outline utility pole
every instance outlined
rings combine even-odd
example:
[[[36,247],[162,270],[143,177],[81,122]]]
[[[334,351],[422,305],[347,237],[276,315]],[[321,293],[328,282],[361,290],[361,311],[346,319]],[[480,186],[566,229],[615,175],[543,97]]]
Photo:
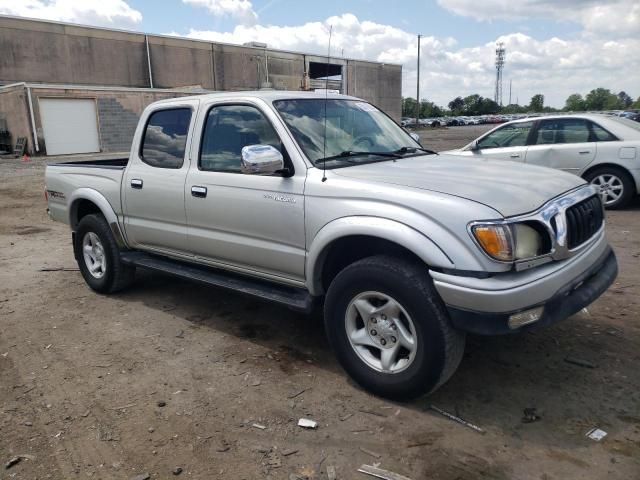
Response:
[[[418,39],[417,66],[417,84],[416,107],[416,119],[415,123],[416,129],[419,125],[420,103],[420,42],[422,35],[419,34],[417,37]]]
[[[510,79],[509,86],[509,105],[511,105],[512,99],[512,79]]]

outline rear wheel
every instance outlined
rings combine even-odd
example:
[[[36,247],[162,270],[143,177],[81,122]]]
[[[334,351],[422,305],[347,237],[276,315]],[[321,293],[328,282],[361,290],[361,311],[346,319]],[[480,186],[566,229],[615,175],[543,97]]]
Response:
[[[434,288],[425,268],[403,259],[385,256],[374,256],[355,262],[338,274],[329,287],[325,304],[325,324],[330,343],[344,369],[362,386],[375,394],[396,399],[408,399],[433,391],[448,380],[461,362],[466,337],[451,326],[445,307]]]
[[[617,209],[625,207],[633,198],[635,191],[633,180],[629,174],[621,169],[613,167],[601,167],[590,172],[585,176],[585,180],[598,188],[605,208],[610,209]]]
[[[135,273],[135,267],[124,265],[120,260],[120,252],[115,239],[104,217],[99,214],[91,214],[82,218],[76,231],[74,249],[80,271],[87,284],[94,290],[101,293],[112,293],[122,289],[132,283]]]

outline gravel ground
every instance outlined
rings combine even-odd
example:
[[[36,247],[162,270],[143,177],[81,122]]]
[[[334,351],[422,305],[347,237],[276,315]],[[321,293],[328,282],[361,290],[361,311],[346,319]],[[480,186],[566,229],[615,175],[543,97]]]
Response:
[[[474,480],[479,479],[640,479],[640,267],[640,201],[627,210],[608,214],[608,234],[618,256],[621,272],[615,285],[586,311],[546,330],[515,336],[469,337],[465,358],[453,379],[431,397],[401,404],[375,398],[355,386],[339,368],[326,344],[320,315],[306,316],[231,293],[141,272],[132,289],[109,297],[88,290],[75,266],[67,227],[47,220],[42,192],[44,161],[0,160],[0,459],[3,465],[16,455],[22,460],[8,469],[0,465],[0,479],[127,479],[148,473],[151,478],[171,478],[180,466],[181,476],[196,479],[259,479],[327,478],[328,467],[335,467],[339,479],[371,478],[356,472],[361,463],[376,464],[414,479]],[[460,147],[479,134],[483,126],[422,131],[424,145],[439,149]],[[431,404],[469,420],[486,431],[483,435],[429,410]],[[594,426],[609,433],[600,443],[584,436]],[[306,430],[295,425],[301,416],[319,422],[317,430]],[[540,420],[530,423],[522,422],[525,408],[535,408]],[[584,360],[594,369],[566,362],[566,357]],[[69,269],[44,272],[42,268]]]

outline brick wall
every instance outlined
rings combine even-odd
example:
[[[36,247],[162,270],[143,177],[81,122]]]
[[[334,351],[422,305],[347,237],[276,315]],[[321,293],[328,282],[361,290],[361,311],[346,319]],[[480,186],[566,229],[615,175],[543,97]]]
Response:
[[[110,97],[98,97],[97,102],[99,125],[99,130],[101,150],[105,152],[120,152],[129,151],[138,121],[139,117],[139,113],[126,109],[116,98]]]

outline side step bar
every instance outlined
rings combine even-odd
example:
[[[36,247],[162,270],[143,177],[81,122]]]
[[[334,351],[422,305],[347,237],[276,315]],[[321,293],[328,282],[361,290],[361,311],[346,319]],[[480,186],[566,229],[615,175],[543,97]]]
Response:
[[[313,297],[304,289],[271,283],[252,278],[207,267],[174,260],[141,252],[121,252],[120,256],[123,263],[167,274],[212,286],[236,291],[286,306],[294,310],[310,314],[313,308]]]

